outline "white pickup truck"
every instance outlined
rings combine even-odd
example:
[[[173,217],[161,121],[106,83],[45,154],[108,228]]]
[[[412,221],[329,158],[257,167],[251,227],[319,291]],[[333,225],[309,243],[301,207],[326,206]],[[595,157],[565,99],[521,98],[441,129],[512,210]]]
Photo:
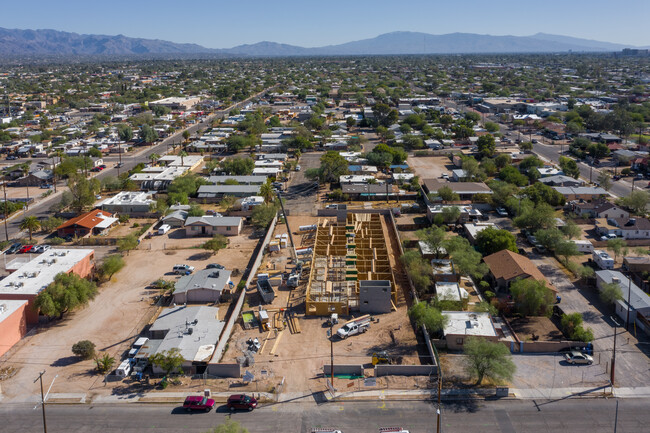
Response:
[[[342,339],[345,339],[351,335],[353,335],[366,332],[370,325],[371,319],[370,315],[365,315],[358,318],[351,320],[347,322],[337,331],[337,335]]]

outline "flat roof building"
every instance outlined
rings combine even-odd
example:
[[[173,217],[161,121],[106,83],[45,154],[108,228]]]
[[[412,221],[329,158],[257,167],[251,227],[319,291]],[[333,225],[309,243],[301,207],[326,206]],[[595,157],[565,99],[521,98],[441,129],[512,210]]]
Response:
[[[0,281],[0,300],[26,300],[30,304],[27,310],[27,323],[37,323],[39,313],[31,308],[32,303],[38,294],[54,281],[54,277],[60,273],[74,273],[83,278],[90,275],[94,267],[94,250],[90,249],[50,249],[30,261],[21,265],[12,273]]]
[[[98,204],[101,209],[111,213],[126,214],[131,215],[149,213],[151,204],[156,203],[151,192],[138,191],[122,191],[116,195],[105,199]]]
[[[449,319],[443,330],[444,337],[447,342],[447,348],[453,350],[461,350],[468,337],[478,337],[486,339],[490,341],[498,341],[498,335],[491,318],[490,314],[485,312],[444,311],[441,313]]]

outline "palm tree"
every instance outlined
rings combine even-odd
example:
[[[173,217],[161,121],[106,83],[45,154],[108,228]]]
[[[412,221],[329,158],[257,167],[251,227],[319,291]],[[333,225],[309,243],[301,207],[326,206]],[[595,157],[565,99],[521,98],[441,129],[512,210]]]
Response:
[[[181,157],[181,163],[183,167],[184,165],[184,157],[189,155],[188,154],[188,153],[183,150],[179,152],[179,156]]]
[[[148,157],[151,161],[152,165],[155,165],[158,159],[160,159],[160,155],[156,153],[153,153],[148,156]]]
[[[29,238],[31,242],[32,239],[32,233],[40,227],[40,223],[37,217],[33,216],[28,216],[21,222],[20,227],[21,230],[28,230],[29,234]]]
[[[260,194],[264,199],[265,203],[269,203],[272,201],[273,197],[273,189],[270,183],[266,183],[262,184],[260,188]]]

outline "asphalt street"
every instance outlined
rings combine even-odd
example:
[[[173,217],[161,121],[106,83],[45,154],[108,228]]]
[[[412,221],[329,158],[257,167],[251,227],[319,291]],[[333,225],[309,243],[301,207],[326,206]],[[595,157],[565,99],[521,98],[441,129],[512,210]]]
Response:
[[[413,433],[436,433],[436,404],[422,401],[392,401],[336,402],[317,405],[311,399],[305,402],[301,401],[263,406],[252,412],[239,412],[231,415],[222,407],[215,412],[189,414],[176,405],[127,403],[120,405],[48,405],[46,409],[47,431],[51,433],[100,431],[105,433],[120,432],[206,432],[230,418],[239,422],[252,433],[298,433],[311,432],[312,428],[336,427],[346,433],[377,433],[380,427],[402,427]],[[536,433],[558,431],[575,433],[626,432],[638,433],[646,430],[650,424],[649,400],[640,399],[563,399],[549,401],[521,400],[484,401],[466,400],[442,403],[441,432],[513,433],[520,432]],[[27,404],[22,406],[0,405],[2,433],[40,432],[43,424],[40,407]]]

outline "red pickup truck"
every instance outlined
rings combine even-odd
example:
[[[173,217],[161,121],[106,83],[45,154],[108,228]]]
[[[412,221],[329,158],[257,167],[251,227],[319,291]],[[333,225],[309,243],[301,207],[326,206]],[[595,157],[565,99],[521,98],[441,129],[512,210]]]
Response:
[[[208,412],[213,408],[215,404],[214,400],[206,397],[198,396],[188,396],[183,403],[183,407],[189,412],[193,410],[202,410]]]

